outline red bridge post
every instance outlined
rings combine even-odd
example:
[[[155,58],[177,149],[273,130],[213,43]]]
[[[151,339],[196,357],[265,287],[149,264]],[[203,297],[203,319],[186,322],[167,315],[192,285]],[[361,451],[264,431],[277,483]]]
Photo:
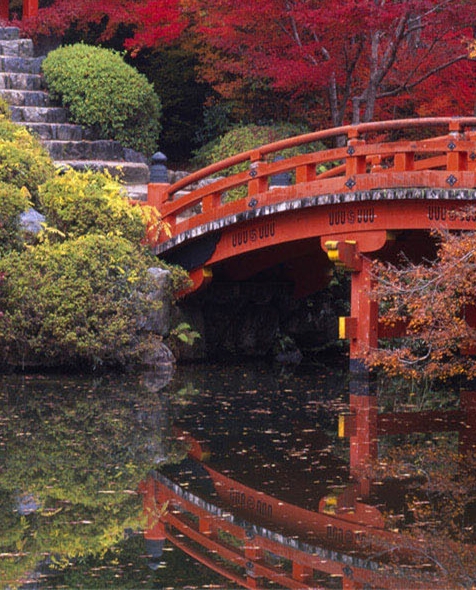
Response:
[[[38,14],[38,0],[24,0],[23,3],[23,18],[27,18],[34,17]]]
[[[23,18],[27,18],[34,17],[38,14],[38,0],[23,0]],[[0,0],[0,19],[9,20],[9,0]]]
[[[349,359],[350,378],[349,389],[350,394],[349,401],[352,420],[344,434],[350,436],[350,470],[355,474],[366,462],[377,458],[378,448],[377,419],[377,400],[372,388],[369,372],[365,365],[365,358],[369,350],[378,346],[378,304],[371,296],[372,279],[371,260],[361,254],[355,241],[327,241],[328,258],[351,272],[351,317],[340,318],[339,337],[349,339],[350,344]]]

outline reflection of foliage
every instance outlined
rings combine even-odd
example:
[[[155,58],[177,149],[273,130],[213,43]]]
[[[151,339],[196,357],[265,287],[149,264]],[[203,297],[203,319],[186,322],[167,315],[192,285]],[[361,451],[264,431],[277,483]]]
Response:
[[[385,373],[379,372],[376,377],[376,383],[378,394],[379,403],[382,410],[395,412],[400,411],[419,411],[433,409],[441,409],[453,407],[457,399],[457,388],[449,387],[447,382],[432,379],[425,375],[406,377],[402,376],[389,378]]]
[[[144,544],[142,538],[138,536],[134,536],[118,544],[114,550],[109,550],[100,561],[94,557],[89,557],[70,567],[63,570],[58,576],[56,581],[57,587],[76,588],[81,588],[94,590],[110,588],[115,589],[119,587],[123,590],[127,589],[168,587],[173,588],[193,587],[204,588],[213,583],[222,588],[232,587],[222,578],[176,549],[168,547],[163,556],[158,572],[151,571],[147,566],[147,560],[144,555]]]
[[[137,388],[136,379],[120,393],[114,394],[108,383],[85,383],[75,388],[63,378],[62,390],[56,391],[59,381],[31,381],[31,389],[24,380],[19,388],[14,382],[9,404],[7,394],[9,381],[5,380],[1,396],[2,407],[0,444],[5,456],[2,460],[0,474],[0,554],[0,579],[11,585],[47,557],[53,569],[67,567],[71,560],[82,560],[89,556],[102,556],[122,539],[126,528],[138,529],[141,523],[141,501],[136,492],[138,482],[144,477],[159,453],[163,459],[172,458],[179,452],[163,440],[169,426],[167,399]],[[22,516],[18,498],[25,494],[34,498],[34,508]],[[46,391],[39,396],[32,391],[35,386]]]
[[[406,445],[392,448],[384,460],[371,467],[368,475],[380,481],[392,479],[402,482],[405,487],[405,509],[401,514],[387,514],[388,526],[403,533],[402,544],[406,535],[411,539],[418,539],[420,550],[429,563],[434,565],[448,580],[448,587],[472,587],[476,581],[476,456],[474,452],[460,456],[456,450],[450,450],[445,436],[440,441]]]

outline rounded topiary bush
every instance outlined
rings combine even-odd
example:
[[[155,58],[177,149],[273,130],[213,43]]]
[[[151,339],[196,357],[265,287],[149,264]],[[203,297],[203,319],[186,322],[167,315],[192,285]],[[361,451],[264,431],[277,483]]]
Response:
[[[69,238],[75,238],[91,232],[95,233],[120,235],[138,245],[144,239],[146,232],[146,223],[144,213],[140,207],[133,206],[125,194],[123,186],[107,173],[92,171],[79,172],[72,169],[68,169],[59,173],[40,187],[40,203],[42,212],[46,216],[48,225],[57,229]]]
[[[160,100],[147,78],[125,62],[120,54],[112,50],[90,46],[81,43],[59,48],[49,53],[42,66],[47,86],[53,98],[60,100],[63,105],[69,109],[73,121],[82,125],[92,127],[104,138],[117,140],[124,146],[149,154],[155,151],[160,131],[160,123],[161,105]]]

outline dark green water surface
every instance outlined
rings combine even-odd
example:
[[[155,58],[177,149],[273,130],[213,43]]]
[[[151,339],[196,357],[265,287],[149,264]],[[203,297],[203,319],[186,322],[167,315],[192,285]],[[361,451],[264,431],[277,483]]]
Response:
[[[224,469],[243,471],[242,461],[247,454],[253,455],[251,477],[271,488],[277,483],[291,495],[299,495],[304,489],[293,489],[292,479],[276,470],[274,458],[297,462],[314,481],[320,477],[304,439],[324,441],[333,462],[332,477],[325,473],[327,487],[347,482],[348,442],[337,438],[337,415],[349,408],[345,363],[334,362],[285,372],[279,367],[260,365],[221,366],[203,365],[177,368],[173,376],[156,374],[87,376],[47,375],[10,375],[1,377],[0,402],[0,589],[98,588],[233,588],[232,584],[167,544],[157,570],[150,569],[141,532],[144,526],[137,486],[152,468],[180,461],[187,447],[173,435],[172,426],[179,426],[226,448],[221,458]],[[469,587],[476,573],[469,561],[459,579]],[[476,492],[474,480],[465,484],[465,494]],[[465,515],[464,527],[473,526]],[[443,444],[453,444],[450,436]],[[328,587],[340,587],[337,581]]]

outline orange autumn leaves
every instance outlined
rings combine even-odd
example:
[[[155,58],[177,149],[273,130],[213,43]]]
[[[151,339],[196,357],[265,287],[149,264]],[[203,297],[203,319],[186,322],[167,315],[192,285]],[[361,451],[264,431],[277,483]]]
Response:
[[[434,262],[417,264],[408,262],[400,266],[378,263],[374,267],[376,282],[373,294],[380,303],[380,321],[388,326],[405,324],[406,330],[404,337],[385,343],[377,350],[370,351],[367,361],[371,366],[383,368],[390,375],[403,374],[411,378],[426,377],[443,379],[461,375],[471,378],[476,376],[476,365],[470,353],[476,351],[476,310],[475,306],[476,284],[476,232],[451,233],[438,231],[435,236],[439,241],[438,257]]]

